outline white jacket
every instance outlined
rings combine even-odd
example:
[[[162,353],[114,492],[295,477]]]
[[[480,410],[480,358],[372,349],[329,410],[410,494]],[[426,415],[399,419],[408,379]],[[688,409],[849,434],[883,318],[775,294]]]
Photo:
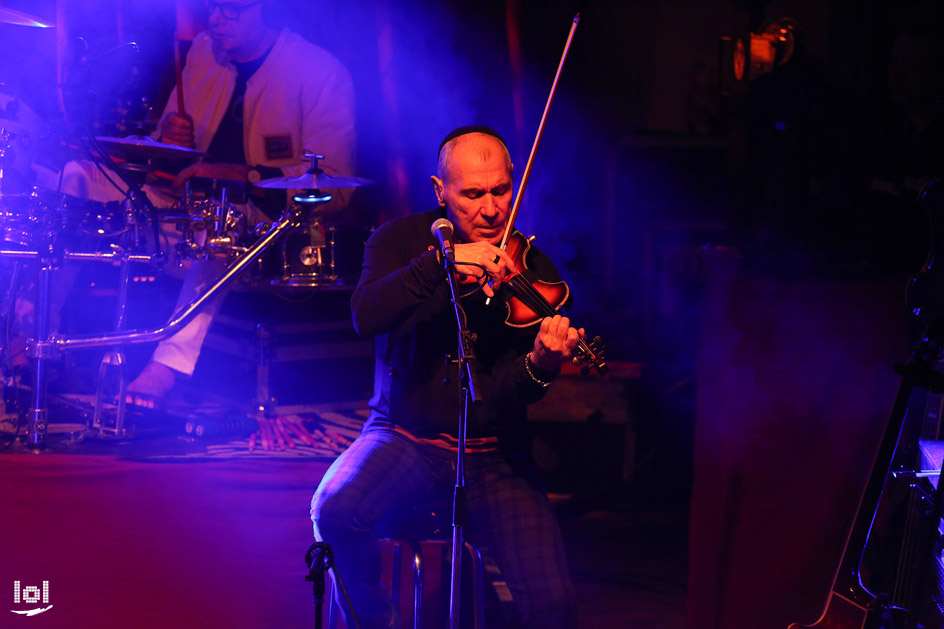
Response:
[[[247,164],[279,167],[286,176],[296,176],[307,170],[308,164],[302,160],[302,153],[310,150],[325,156],[321,166],[329,174],[354,175],[355,159],[354,94],[350,74],[334,56],[286,28],[281,32],[263,64],[250,78],[247,84],[244,107],[244,149]],[[223,51],[214,50],[209,33],[203,32],[196,37],[188,54],[182,76],[185,108],[194,121],[195,147],[206,152],[227,108],[234,89],[237,72]],[[176,86],[170,96],[161,118],[177,110]]]

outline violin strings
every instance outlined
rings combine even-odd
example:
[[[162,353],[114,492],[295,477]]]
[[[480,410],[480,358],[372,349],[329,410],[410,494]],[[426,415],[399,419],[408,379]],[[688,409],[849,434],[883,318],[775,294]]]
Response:
[[[537,314],[542,314],[545,316],[555,316],[559,313],[533,285],[518,274],[511,279],[511,284],[515,287],[519,297]]]
[[[520,299],[537,314],[544,314],[544,316],[553,316],[560,314],[532,284],[519,275],[512,277],[509,283],[514,287]],[[593,351],[582,337],[578,337],[577,347],[581,354],[589,357],[595,362],[597,359]],[[530,300],[531,303],[526,303]]]

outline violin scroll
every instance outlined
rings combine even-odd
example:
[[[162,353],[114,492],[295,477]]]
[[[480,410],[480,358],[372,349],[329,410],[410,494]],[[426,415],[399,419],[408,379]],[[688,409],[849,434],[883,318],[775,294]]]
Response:
[[[592,366],[601,376],[608,372],[605,355],[606,347],[601,337],[597,335],[589,344],[584,341],[579,342],[577,348],[577,352],[572,359],[572,363],[579,368],[582,375],[588,375]]]

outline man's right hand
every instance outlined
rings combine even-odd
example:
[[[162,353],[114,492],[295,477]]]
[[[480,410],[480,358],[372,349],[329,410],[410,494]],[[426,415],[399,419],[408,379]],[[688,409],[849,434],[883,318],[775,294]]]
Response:
[[[482,290],[487,297],[493,298],[505,277],[515,271],[515,265],[514,261],[507,252],[487,242],[481,241],[470,243],[459,243],[455,245],[455,253],[458,271],[476,277],[482,282],[483,269],[492,278],[492,284],[482,283]],[[473,263],[481,266],[478,267],[460,263]]]
[[[182,115],[175,112],[171,112],[161,121],[161,141],[167,143],[193,148],[195,143],[194,126],[192,118],[185,113]]]

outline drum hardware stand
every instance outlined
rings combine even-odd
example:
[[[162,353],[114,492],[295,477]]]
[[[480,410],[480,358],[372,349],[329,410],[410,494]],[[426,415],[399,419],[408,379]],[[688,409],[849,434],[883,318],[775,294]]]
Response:
[[[174,217],[177,231],[181,232],[181,240],[174,245],[175,252],[178,259],[177,265],[181,265],[180,260],[187,259],[187,260],[196,258],[199,253],[201,248],[196,241],[196,232],[193,217],[188,211],[192,206],[192,197],[191,182],[188,180],[184,185],[184,191],[182,207],[185,209],[185,213]]]
[[[334,225],[327,226],[329,249],[330,247],[329,278],[330,280],[336,282],[339,280],[336,263],[337,259],[337,249],[336,251],[337,241],[336,226]]]
[[[287,231],[302,224],[302,210],[285,212],[271,227],[266,234],[241,257],[228,267],[216,282],[203,293],[173,314],[164,326],[155,330],[135,331],[117,331],[99,335],[67,337],[63,336],[48,337],[49,283],[51,268],[45,263],[39,277],[40,293],[36,332],[36,339],[28,340],[27,355],[35,359],[36,369],[34,392],[34,412],[29,424],[28,442],[33,449],[45,448],[47,421],[46,390],[46,361],[60,358],[63,351],[104,347],[120,344],[135,344],[160,341],[174,334],[191,321],[207,301],[213,298]],[[108,253],[63,253],[62,258],[69,260],[121,261],[121,256],[127,256],[128,262],[147,262],[155,265],[158,254],[152,256],[125,254],[113,251]],[[22,259],[43,259],[44,253],[35,251],[0,251],[0,258],[7,257]],[[110,360],[105,366],[120,366],[120,361]]]
[[[128,381],[126,369],[126,360],[124,352],[120,350],[110,350],[105,353],[100,364],[97,379],[95,402],[91,427],[102,436],[109,436],[126,439],[129,435],[125,422],[127,407],[127,393]],[[110,368],[115,369],[118,375],[117,408],[114,425],[110,426],[103,422],[103,412],[105,397],[105,384]]]
[[[273,335],[268,326],[260,322],[256,327],[255,337],[256,345],[256,399],[253,412],[261,417],[272,418],[276,416],[275,409],[278,403],[271,394],[270,385],[270,368],[275,352]]]
[[[138,344],[162,340],[172,335],[189,322],[206,302],[217,295],[221,290],[231,283],[234,278],[261,255],[267,248],[287,231],[298,224],[298,218],[292,213],[286,212],[279,220],[275,222],[264,236],[223,272],[219,279],[202,294],[174,313],[163,327],[149,331],[119,331],[96,336],[56,337],[48,342],[58,352],[76,349],[85,349],[105,346],[116,343]]]
[[[12,140],[16,139],[16,133],[8,130],[4,127],[0,125],[0,192],[3,192],[3,182],[7,173],[5,166],[8,162],[13,163],[13,157],[11,154],[13,151]]]
[[[190,181],[185,184],[183,207],[187,209],[184,215],[172,217],[182,235],[181,241],[174,246],[178,259],[190,260],[229,257],[247,251],[246,247],[238,245],[239,235],[247,233],[245,214],[239,211],[230,199],[230,190],[225,181],[213,179],[210,193],[211,197],[194,201]],[[202,244],[197,242],[196,233],[205,231],[205,238]],[[218,192],[219,200],[215,199]],[[263,236],[264,232],[256,235]]]
[[[99,435],[124,438],[129,436],[125,421],[127,406],[127,388],[129,383],[126,370],[127,362],[123,349],[119,346],[106,352],[99,366],[92,423],[92,427]],[[116,332],[124,330],[126,322],[128,288],[130,277],[130,258],[118,245],[112,245],[113,252],[120,256],[119,291],[115,327]],[[103,413],[105,398],[105,386],[107,381],[109,368],[116,370],[118,379],[117,407],[114,425],[109,427],[103,421]],[[137,242],[138,234],[136,228],[132,235],[133,242]],[[130,211],[133,204],[129,202],[129,221],[133,215]]]
[[[303,264],[309,263],[319,269],[325,268],[324,251],[328,250],[329,258],[327,266],[328,273],[322,275],[327,282],[334,283],[338,281],[338,276],[336,270],[336,226],[327,224],[323,220],[317,218],[308,223],[308,234],[311,245],[302,249]],[[283,246],[283,281],[291,281],[291,273],[287,258],[287,253]]]
[[[61,260],[107,262],[112,263],[119,259],[126,268],[131,263],[153,263],[153,256],[127,254],[119,250],[108,252],[73,252],[63,251],[56,253],[54,245],[43,251],[27,250],[0,250],[0,259],[5,258],[20,260],[38,259],[41,265],[38,275],[38,294],[36,316],[35,339],[29,340],[27,348],[27,356],[35,360],[34,387],[34,406],[28,429],[28,445],[34,449],[44,448],[48,421],[45,397],[47,380],[48,360],[59,358],[49,336],[49,327],[50,290],[53,274]]]
[[[52,260],[44,256],[40,260],[41,266],[38,279],[38,299],[36,321],[35,325],[37,344],[36,351],[34,356],[28,351],[26,355],[35,357],[34,392],[34,401],[33,412],[29,421],[27,439],[28,446],[33,449],[44,449],[48,425],[47,410],[45,402],[48,352],[41,349],[48,339],[48,327],[52,265]]]
[[[99,367],[96,388],[95,402],[91,427],[98,431],[100,436],[128,437],[125,419],[127,407],[126,398],[128,379],[126,371],[126,357],[120,346],[106,352]],[[132,250],[143,250],[145,240],[140,228],[139,215],[149,216],[153,227],[155,254],[146,258],[154,269],[160,269],[167,258],[161,249],[157,211],[141,187],[145,172],[129,168],[129,164],[119,165],[100,147],[91,129],[87,138],[98,151],[101,158],[126,185],[124,205],[125,222],[129,227],[128,239]],[[119,332],[124,330],[127,307],[128,286],[130,277],[130,266],[133,256],[129,255],[119,245],[112,245],[112,253],[119,262],[119,294],[116,317],[115,330]],[[118,385],[118,396],[115,423],[113,427],[108,426],[102,421],[105,396],[105,386],[109,368],[117,369]],[[93,162],[96,155],[92,154]]]
[[[129,170],[120,166],[111,157],[99,144],[94,135],[94,130],[90,128],[87,136],[90,143],[98,152],[101,160],[127,185],[127,191],[122,191],[126,200],[126,214],[128,221],[133,223],[133,233],[136,242],[141,238],[137,228],[137,223],[134,219],[135,214],[139,209],[150,218],[152,226],[155,251],[153,262],[158,269],[166,260],[166,256],[161,249],[161,244],[158,211],[142,189],[143,172],[139,182]],[[91,149],[83,142],[84,147],[97,167],[105,174],[106,179],[111,180],[102,168]]]
[[[206,242],[208,251],[213,251],[221,247],[225,248],[235,243],[229,242],[224,234],[228,223],[227,219],[229,212],[228,190],[226,186],[222,186],[220,192],[220,201],[218,206],[214,207],[212,218],[213,233],[218,235]]]

